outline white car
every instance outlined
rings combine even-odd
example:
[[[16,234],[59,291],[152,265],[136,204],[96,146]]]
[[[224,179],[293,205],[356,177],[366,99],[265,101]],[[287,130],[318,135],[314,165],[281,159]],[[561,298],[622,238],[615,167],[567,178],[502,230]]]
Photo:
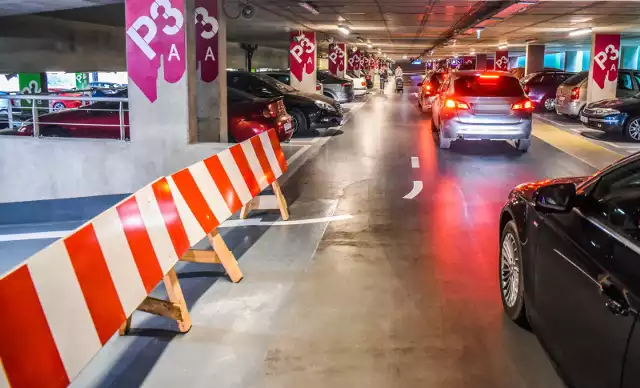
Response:
[[[353,90],[356,97],[362,96],[367,94],[368,92],[366,81],[364,75],[358,77],[352,72],[350,71],[345,73],[344,78],[349,80],[353,82]]]

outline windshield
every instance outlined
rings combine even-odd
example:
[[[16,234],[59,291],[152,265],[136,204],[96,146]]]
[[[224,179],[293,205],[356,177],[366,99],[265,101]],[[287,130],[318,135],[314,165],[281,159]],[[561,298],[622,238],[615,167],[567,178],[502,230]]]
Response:
[[[521,84],[525,84],[526,83],[536,76],[539,73],[531,73],[522,78],[520,81]]]
[[[578,73],[567,79],[563,84],[569,86],[573,86],[577,85],[585,79],[588,75],[588,71],[585,71]]]
[[[297,90],[290,86],[278,81],[270,76],[261,74],[255,74],[253,75],[270,86],[274,88],[280,93],[289,93],[294,92]]]

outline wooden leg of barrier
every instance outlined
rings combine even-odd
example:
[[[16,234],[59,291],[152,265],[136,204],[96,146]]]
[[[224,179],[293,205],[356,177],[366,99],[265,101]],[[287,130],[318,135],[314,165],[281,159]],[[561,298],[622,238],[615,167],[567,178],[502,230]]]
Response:
[[[203,250],[189,249],[180,259],[180,260],[189,262],[211,264],[222,264],[221,260],[216,252],[212,250]]]
[[[119,335],[122,336],[126,335],[129,332],[131,324],[131,316],[129,316],[120,328],[119,331]]]
[[[220,262],[224,267],[232,282],[236,283],[243,279],[242,273],[234,256],[216,229],[214,229],[207,237],[211,245],[214,249]]]
[[[177,320],[179,328],[182,333],[189,331],[192,325],[191,319],[184,298],[175,270],[173,267],[164,278],[164,282],[169,298],[170,302],[177,306],[181,315],[179,320]]]
[[[279,184],[277,181],[274,181],[272,185],[273,190],[275,194],[282,219],[285,220],[285,221],[289,219],[289,215],[288,208],[286,200],[283,195]]]
[[[251,210],[251,205],[253,202],[253,200],[252,200],[242,207],[240,214],[240,219],[246,219],[250,210]]]

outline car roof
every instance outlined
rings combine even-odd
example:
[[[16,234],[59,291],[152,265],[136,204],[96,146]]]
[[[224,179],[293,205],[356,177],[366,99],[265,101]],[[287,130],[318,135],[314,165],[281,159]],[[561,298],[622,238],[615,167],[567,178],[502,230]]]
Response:
[[[468,76],[472,76],[481,74],[490,75],[496,75],[508,77],[516,78],[512,73],[504,71],[490,70],[462,70],[449,73],[451,77]]]

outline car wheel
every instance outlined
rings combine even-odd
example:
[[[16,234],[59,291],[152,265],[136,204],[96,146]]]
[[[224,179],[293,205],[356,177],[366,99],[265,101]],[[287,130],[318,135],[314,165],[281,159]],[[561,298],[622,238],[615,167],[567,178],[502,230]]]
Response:
[[[298,134],[306,132],[308,130],[307,121],[305,116],[301,110],[297,109],[292,109],[290,114],[292,118],[293,124],[293,135]]]
[[[631,117],[627,122],[624,129],[624,133],[625,137],[635,142],[640,142],[640,117]]]
[[[68,131],[63,128],[57,127],[50,127],[46,128],[41,128],[40,131],[40,135],[44,137],[69,137],[69,135]]]
[[[516,140],[515,144],[517,149],[522,152],[527,152],[529,149],[531,144],[531,140],[529,139],[518,139],[520,140]]]
[[[505,314],[513,321],[517,324],[524,327],[528,326],[527,322],[524,298],[524,285],[521,246],[515,222],[510,220],[502,231],[500,243],[499,272],[499,277],[501,298]]]
[[[53,111],[59,111],[65,109],[65,107],[64,103],[60,102],[57,102],[53,104]]]
[[[550,97],[547,97],[543,99],[542,104],[541,104],[546,111],[549,112],[555,111],[555,99]]]

